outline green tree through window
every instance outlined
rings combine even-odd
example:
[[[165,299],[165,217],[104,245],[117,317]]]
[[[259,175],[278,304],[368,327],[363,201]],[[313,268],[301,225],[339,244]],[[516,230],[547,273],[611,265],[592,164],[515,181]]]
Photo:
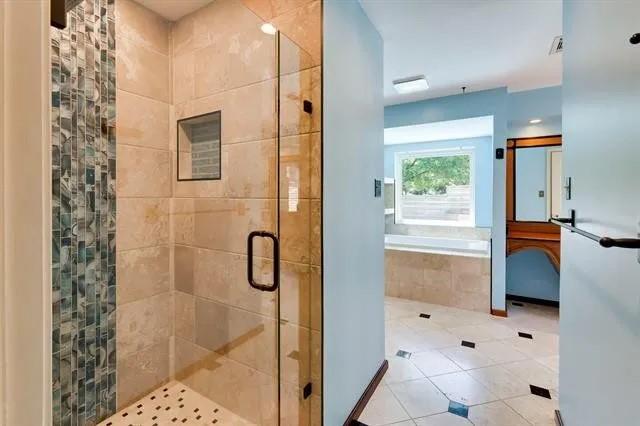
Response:
[[[446,194],[448,186],[470,185],[470,155],[452,155],[447,156],[416,157],[402,160],[402,190],[404,194],[421,195],[431,195]]]

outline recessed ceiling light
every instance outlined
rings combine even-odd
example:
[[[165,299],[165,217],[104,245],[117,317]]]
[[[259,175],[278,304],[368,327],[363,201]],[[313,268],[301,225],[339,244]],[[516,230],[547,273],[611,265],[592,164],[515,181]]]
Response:
[[[542,120],[537,118],[535,119],[533,119],[529,120],[529,123],[532,124],[538,124],[542,122]]]
[[[263,33],[270,35],[275,35],[277,31],[276,27],[273,24],[269,23],[265,23],[261,25],[261,29]]]
[[[393,83],[395,89],[398,93],[403,94],[413,93],[422,91],[426,91],[429,87],[427,80],[424,76],[415,76],[411,77],[402,79],[394,80]]]

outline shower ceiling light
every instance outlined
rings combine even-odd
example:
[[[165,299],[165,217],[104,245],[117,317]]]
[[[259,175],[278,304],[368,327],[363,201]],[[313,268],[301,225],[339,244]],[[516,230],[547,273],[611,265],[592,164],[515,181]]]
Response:
[[[261,29],[263,33],[270,35],[275,35],[277,31],[276,27],[273,24],[269,23],[265,23],[261,25]]]
[[[396,91],[401,94],[406,94],[424,91],[430,88],[425,77],[422,75],[420,76],[415,76],[407,78],[395,80],[393,81],[393,85]]]
[[[538,124],[542,122],[542,120],[538,118],[534,119],[529,120],[529,123],[532,124]]]

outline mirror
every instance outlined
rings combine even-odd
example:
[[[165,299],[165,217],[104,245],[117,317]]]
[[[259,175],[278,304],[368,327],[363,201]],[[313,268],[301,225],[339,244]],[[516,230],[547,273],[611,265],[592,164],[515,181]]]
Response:
[[[178,181],[197,180],[221,180],[221,111],[214,112],[179,120],[177,124],[178,156]]]
[[[547,222],[550,217],[559,217],[561,213],[562,193],[562,146],[539,146],[537,147],[523,147],[515,150],[515,220],[520,221]]]

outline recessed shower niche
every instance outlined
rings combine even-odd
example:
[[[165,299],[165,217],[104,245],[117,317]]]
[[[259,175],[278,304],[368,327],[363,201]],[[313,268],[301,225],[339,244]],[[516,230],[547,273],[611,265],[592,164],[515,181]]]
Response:
[[[178,172],[178,181],[197,180],[221,180],[221,111],[213,112],[178,120],[177,124]]]

